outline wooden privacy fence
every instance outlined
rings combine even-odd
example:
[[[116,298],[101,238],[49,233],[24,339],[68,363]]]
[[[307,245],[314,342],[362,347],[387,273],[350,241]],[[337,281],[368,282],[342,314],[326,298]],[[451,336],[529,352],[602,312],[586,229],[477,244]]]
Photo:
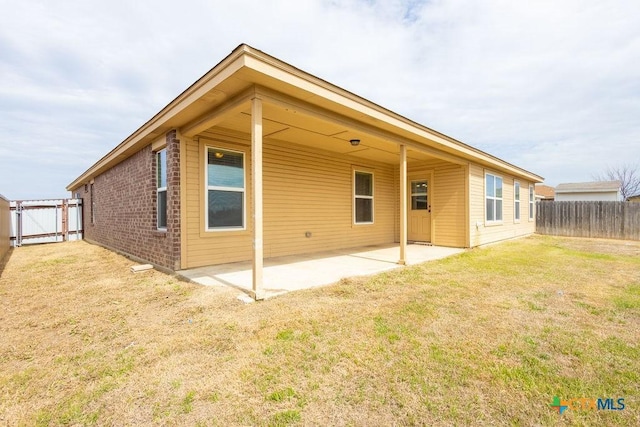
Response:
[[[540,234],[563,236],[622,239],[631,240],[640,240],[640,203],[591,201],[587,202],[575,201],[538,201],[536,205],[536,232]]]

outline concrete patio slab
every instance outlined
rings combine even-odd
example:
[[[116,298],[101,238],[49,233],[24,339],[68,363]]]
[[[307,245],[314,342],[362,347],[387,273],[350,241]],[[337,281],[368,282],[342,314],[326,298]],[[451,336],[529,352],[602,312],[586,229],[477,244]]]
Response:
[[[263,278],[265,298],[276,296],[288,292],[331,284],[348,277],[371,275],[401,267],[397,263],[399,255],[399,245],[370,246],[352,249],[270,258],[264,260]],[[248,293],[252,287],[252,269],[251,262],[239,262],[177,271],[180,276],[197,283],[209,286],[231,286]],[[407,246],[407,264],[411,265],[446,257],[463,252],[463,249],[411,244]]]

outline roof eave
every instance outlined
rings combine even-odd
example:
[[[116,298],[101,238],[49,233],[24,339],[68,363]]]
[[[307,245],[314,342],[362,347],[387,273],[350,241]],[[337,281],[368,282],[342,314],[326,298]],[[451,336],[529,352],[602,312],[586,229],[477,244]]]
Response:
[[[158,136],[153,134],[161,126],[213,87],[217,81],[221,81],[243,67],[247,67],[262,71],[270,71],[275,76],[279,69],[298,82],[289,82],[320,96],[331,97],[333,101],[355,110],[359,110],[377,120],[382,120],[400,131],[404,130],[415,136],[416,142],[445,151],[454,152],[461,157],[490,167],[499,169],[534,182],[541,182],[545,179],[538,175],[509,163],[501,159],[427,127],[299,69],[263,52],[242,43],[219,63],[179,95],[158,113],[66,187],[68,191],[73,191],[116,163],[127,157],[126,153],[131,151],[149,138]]]
[[[242,66],[242,57],[246,50],[248,45],[241,44],[202,77],[192,84],[160,111],[128,137],[105,155],[66,187],[67,191],[73,191],[107,168],[120,156],[144,139],[149,136],[172,117],[187,106],[193,101],[191,98],[198,95],[207,86],[217,77],[226,72],[230,72],[235,71]]]
[[[573,190],[569,189],[570,190],[556,190],[555,192],[556,194],[575,193],[604,193],[619,192],[619,189],[577,189]]]
[[[464,158],[506,171],[534,182],[543,182],[544,178],[492,155],[418,123],[355,94],[297,68],[257,49],[244,44],[246,54],[264,64],[274,67],[291,75],[310,85],[306,87],[313,93],[322,97],[322,91],[326,91],[331,94],[331,98],[343,97],[342,105],[351,105],[364,107],[368,110],[366,114],[378,120],[382,120],[397,128],[410,129],[414,135],[420,139],[427,139],[436,143],[442,149],[443,147],[455,150],[458,155],[464,154]],[[316,91],[312,90],[315,85]]]

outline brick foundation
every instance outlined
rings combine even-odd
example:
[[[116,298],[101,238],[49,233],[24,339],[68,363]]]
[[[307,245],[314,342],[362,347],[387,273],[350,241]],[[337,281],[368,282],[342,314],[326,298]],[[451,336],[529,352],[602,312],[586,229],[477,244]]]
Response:
[[[94,178],[94,182],[85,186],[77,191],[83,200],[83,215],[84,235],[86,239],[174,271],[180,268],[181,233],[180,226],[180,145],[176,131],[172,130],[167,135],[167,231],[157,230],[157,218],[156,167],[155,154],[149,145],[114,167]],[[91,185],[93,185],[94,209],[94,223],[92,220]]]

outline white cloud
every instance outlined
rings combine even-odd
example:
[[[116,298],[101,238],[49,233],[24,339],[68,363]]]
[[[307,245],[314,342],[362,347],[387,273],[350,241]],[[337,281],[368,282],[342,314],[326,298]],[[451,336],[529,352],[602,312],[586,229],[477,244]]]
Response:
[[[640,63],[640,9],[635,1],[543,1],[533,2],[449,0],[415,1],[390,0],[226,1],[79,1],[49,2],[34,0],[0,1],[4,24],[0,28],[0,130],[4,137],[0,145],[0,191],[13,199],[64,195],[64,186],[136,129],[242,42],[246,43],[419,122],[542,175],[552,184],[589,179],[596,170],[640,156]],[[16,170],[23,174],[18,183],[15,179]]]

